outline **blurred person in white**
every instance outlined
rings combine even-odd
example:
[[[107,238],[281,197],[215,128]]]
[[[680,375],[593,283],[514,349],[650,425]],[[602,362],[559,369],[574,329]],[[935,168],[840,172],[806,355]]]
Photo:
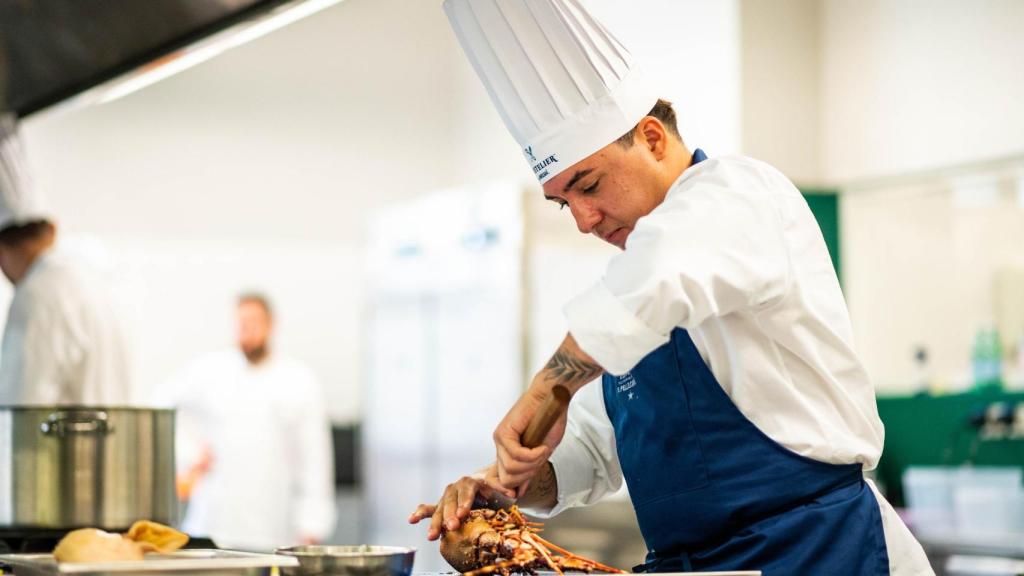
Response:
[[[863,471],[877,466],[884,436],[872,385],[853,347],[849,315],[819,227],[798,189],[778,169],[742,156],[711,157],[683,142],[672,105],[660,98],[659,75],[688,74],[686,59],[646,76],[632,55],[578,0],[445,0],[444,6],[458,40],[539,181],[545,197],[565,209],[579,230],[620,248],[599,280],[565,307],[569,334],[493,432],[497,460],[482,472],[452,482],[437,503],[420,505],[409,520],[431,519],[427,538],[437,539],[443,527],[455,530],[467,516],[478,490],[498,490],[543,515],[595,502],[626,484],[649,552],[640,572],[762,571],[769,576],[904,576],[933,574],[922,549]],[[575,393],[569,412],[537,449],[523,447],[520,435],[556,383]],[[658,14],[646,11],[638,22],[643,26]],[[679,40],[668,35],[651,38],[670,44]]]
[[[0,352],[0,405],[125,405],[131,401],[131,374],[126,343],[107,288],[93,269],[57,247],[57,230],[42,198],[33,187],[19,139],[17,122],[12,115],[4,115],[0,120],[0,267],[14,288]]]
[[[237,303],[237,347],[209,354],[191,363],[160,393],[170,395],[160,400],[178,408],[179,424],[178,444],[179,496],[188,503],[182,527],[189,534],[210,536],[221,547],[265,551],[282,546],[324,542],[334,527],[333,459],[329,427],[322,390],[312,371],[304,364],[273,349],[274,316],[268,298],[258,293],[241,294]]]

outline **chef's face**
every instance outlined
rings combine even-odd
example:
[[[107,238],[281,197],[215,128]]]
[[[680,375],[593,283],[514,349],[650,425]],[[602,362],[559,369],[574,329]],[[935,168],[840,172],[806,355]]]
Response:
[[[238,344],[241,350],[250,361],[254,363],[266,356],[272,327],[272,320],[267,310],[258,301],[241,301],[238,306],[237,312],[238,316]]]
[[[668,179],[665,164],[668,133],[659,121],[650,116],[640,122],[632,147],[626,147],[614,142],[555,176],[543,185],[545,197],[570,211],[581,233],[594,235],[622,249],[635,226],[638,219],[648,214],[663,201],[672,179]]]

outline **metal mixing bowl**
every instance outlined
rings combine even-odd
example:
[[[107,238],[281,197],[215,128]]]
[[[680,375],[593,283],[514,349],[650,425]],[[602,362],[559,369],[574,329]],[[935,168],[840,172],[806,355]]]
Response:
[[[280,569],[285,576],[410,576],[413,567],[415,548],[364,545],[356,546],[333,546],[309,545],[280,548],[276,553],[296,557],[300,566]]]

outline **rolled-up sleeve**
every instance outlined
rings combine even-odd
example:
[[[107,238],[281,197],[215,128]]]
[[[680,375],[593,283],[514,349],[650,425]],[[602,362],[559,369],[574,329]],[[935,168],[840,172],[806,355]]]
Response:
[[[530,512],[542,517],[553,516],[566,509],[595,503],[605,496],[618,490],[623,485],[623,477],[616,454],[614,431],[605,411],[600,380],[586,385],[575,395],[570,406],[566,432],[562,441],[550,458],[557,480],[558,500],[556,506],[550,510],[530,509]]]
[[[570,332],[582,349],[611,374],[622,374],[632,369],[641,359],[667,341],[674,327],[692,328],[712,316],[767,304],[784,294],[788,279],[789,261],[784,239],[782,220],[770,194],[746,194],[729,186],[710,183],[672,191],[657,209],[638,221],[624,251],[612,258],[602,279],[564,307]]]

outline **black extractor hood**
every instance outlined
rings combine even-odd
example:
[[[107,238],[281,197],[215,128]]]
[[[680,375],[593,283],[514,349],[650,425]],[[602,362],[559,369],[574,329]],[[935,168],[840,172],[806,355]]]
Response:
[[[133,89],[129,84],[152,83],[154,76],[168,75],[226,48],[333,4],[339,0],[0,0],[0,111],[12,111],[23,117],[63,101],[93,102],[113,98],[112,94]]]

